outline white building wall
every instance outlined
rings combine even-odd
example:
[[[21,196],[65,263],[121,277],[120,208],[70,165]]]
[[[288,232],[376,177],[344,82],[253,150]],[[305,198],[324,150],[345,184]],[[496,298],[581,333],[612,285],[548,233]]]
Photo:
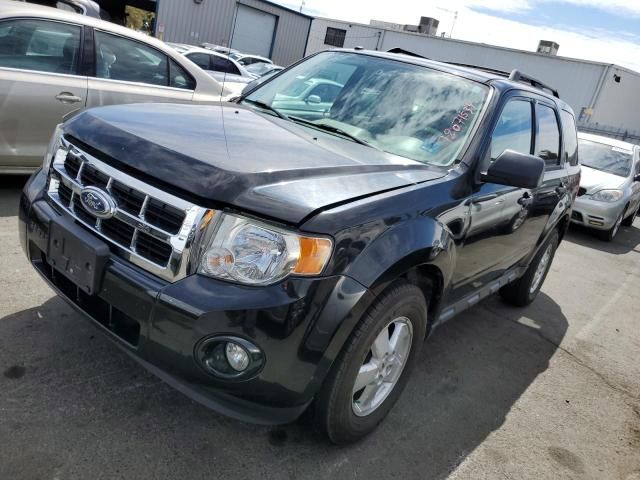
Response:
[[[345,49],[361,46],[367,49],[385,51],[395,48],[401,48],[434,60],[481,66],[509,72],[514,69],[518,69],[557,89],[562,99],[572,106],[578,119],[583,111],[593,114],[582,118],[583,123],[594,124],[640,132],[640,74],[614,65],[540,54],[482,44],[378,28],[369,25],[355,24],[316,17],[312,22],[306,55],[334,47],[323,44],[327,27],[346,29]],[[614,82],[614,74],[621,76],[621,83]]]
[[[383,29],[360,24],[350,23],[320,18],[315,18],[312,22],[307,45],[306,55],[336,47],[324,44],[327,27],[331,27],[346,30],[346,34],[344,48],[352,48],[358,46],[371,50],[376,50],[379,44]]]
[[[640,74],[629,70],[612,65],[608,68],[601,92],[594,106],[590,122],[629,130],[640,133]],[[620,76],[620,83],[615,82],[614,75]]]

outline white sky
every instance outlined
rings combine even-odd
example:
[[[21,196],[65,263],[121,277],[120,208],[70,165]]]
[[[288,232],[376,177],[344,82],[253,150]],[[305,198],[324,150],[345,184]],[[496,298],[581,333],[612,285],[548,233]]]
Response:
[[[579,18],[573,26],[549,28],[528,25],[476,12],[468,8],[475,6],[493,8],[506,12],[514,12],[533,9],[547,0],[437,0],[433,1],[413,0],[305,0],[304,12],[311,15],[324,16],[366,24],[373,19],[405,24],[417,24],[421,16],[430,16],[440,20],[439,32],[450,32],[454,15],[444,10],[459,11],[453,34],[454,38],[526,50],[534,52],[540,39],[553,40],[560,44],[559,55],[609,63],[614,63],[640,72],[640,46],[637,41],[640,36],[640,0],[557,0],[553,1],[594,7],[611,14],[638,19],[638,30],[625,36],[625,32],[611,32],[600,30],[580,28]],[[285,0],[280,2],[293,6],[300,6],[300,0]]]

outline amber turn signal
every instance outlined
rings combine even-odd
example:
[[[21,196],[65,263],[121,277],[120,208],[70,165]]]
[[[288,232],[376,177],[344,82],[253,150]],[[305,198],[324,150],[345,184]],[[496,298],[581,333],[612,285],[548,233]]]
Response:
[[[301,275],[317,275],[321,273],[326,265],[331,255],[332,247],[332,243],[331,239],[321,238],[299,237],[300,251],[299,259],[293,271],[294,274]]]

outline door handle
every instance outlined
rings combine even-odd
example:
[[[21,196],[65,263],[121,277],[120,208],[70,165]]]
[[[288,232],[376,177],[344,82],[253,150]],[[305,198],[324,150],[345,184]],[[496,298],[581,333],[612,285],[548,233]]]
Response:
[[[68,92],[62,92],[55,96],[57,100],[65,104],[70,104],[77,103],[83,101],[82,97],[77,96],[72,93]]]
[[[475,204],[482,203],[498,198],[498,194],[494,193],[490,193],[492,194],[481,195],[481,196],[474,197],[471,199],[471,203]]]

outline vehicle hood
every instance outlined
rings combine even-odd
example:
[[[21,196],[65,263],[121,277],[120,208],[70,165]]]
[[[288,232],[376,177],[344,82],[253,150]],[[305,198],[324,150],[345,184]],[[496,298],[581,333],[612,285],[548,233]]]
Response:
[[[623,177],[588,167],[589,166],[581,165],[581,175],[580,186],[586,189],[586,194],[590,195],[604,189],[617,189],[622,188],[627,181],[627,179]]]
[[[63,128],[65,134],[89,147],[93,153],[141,178],[206,206],[232,206],[298,225],[315,211],[377,193],[442,177],[447,172],[310,129],[234,104],[208,105],[137,104],[105,107],[87,110],[66,123]]]

